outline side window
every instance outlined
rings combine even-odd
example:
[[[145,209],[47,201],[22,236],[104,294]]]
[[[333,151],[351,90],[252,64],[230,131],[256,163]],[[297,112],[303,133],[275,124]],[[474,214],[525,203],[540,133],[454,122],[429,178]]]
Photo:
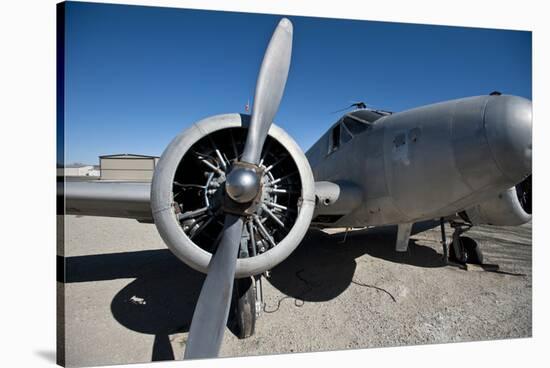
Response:
[[[340,144],[341,129],[340,124],[338,124],[332,129],[329,142],[329,148],[328,152],[329,154],[335,151],[339,148]]]

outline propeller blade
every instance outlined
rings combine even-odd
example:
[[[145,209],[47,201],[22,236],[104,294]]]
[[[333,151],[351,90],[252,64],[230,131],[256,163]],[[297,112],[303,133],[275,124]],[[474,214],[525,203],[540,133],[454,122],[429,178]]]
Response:
[[[258,164],[263,146],[272,122],[277,111],[283,94],[287,79],[291,60],[293,27],[291,21],[284,17],[279,23],[273,34],[265,53],[261,66],[257,81],[249,130],[242,158],[242,161],[254,164]]]
[[[216,357],[219,352],[230,309],[236,266],[244,222],[242,218],[228,213],[225,219],[223,234],[217,249],[210,262],[207,276],[203,285],[194,313],[188,337],[184,358],[188,359]],[[273,119],[278,109],[285,87],[290,65],[293,29],[292,23],[284,17],[279,23],[273,34],[266,50],[257,81],[251,120],[241,161],[251,164],[258,164],[263,146]],[[246,169],[240,168],[231,170],[227,177],[226,188],[227,193],[235,192],[232,199],[242,203],[238,194],[243,189],[254,194],[255,185],[250,185],[251,178]]]
[[[232,297],[232,291],[238,254],[243,226],[243,218],[227,213],[225,220],[222,237],[215,253],[212,258],[208,267],[208,273],[204,283],[193,315],[185,351],[184,359],[211,358],[218,355],[227,321]]]

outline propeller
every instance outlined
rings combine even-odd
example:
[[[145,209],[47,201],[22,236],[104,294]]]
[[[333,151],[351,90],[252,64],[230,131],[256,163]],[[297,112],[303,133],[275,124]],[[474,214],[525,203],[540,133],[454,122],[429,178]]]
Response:
[[[264,55],[257,80],[251,118],[243,154],[240,162],[235,162],[231,170],[227,175],[225,185],[226,200],[239,205],[245,205],[252,202],[260,193],[261,174],[258,168],[261,152],[271,124],[280,104],[288,75],[291,57],[293,28],[290,20],[283,18],[279,23],[272,36]],[[230,308],[234,278],[244,222],[242,214],[232,211],[226,214],[222,235],[208,268],[207,276],[203,285],[193,316],[184,357],[186,359],[217,357],[219,352]]]

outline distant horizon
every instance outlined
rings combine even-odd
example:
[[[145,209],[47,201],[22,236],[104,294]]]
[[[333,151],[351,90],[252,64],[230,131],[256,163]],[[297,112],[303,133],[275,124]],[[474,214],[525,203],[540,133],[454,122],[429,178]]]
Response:
[[[244,112],[248,100],[252,104],[257,74],[269,37],[281,16],[275,15],[107,4],[70,2],[66,5],[65,38],[65,135],[64,158],[67,163],[99,162],[98,156],[123,152],[160,156],[172,138],[194,122],[211,115],[232,112]],[[505,30],[288,16],[295,26],[292,62],[286,89],[275,122],[290,134],[305,152],[344,112],[331,114],[355,101],[364,101],[370,107],[397,112],[432,103],[468,96],[488,94],[495,90],[532,99],[532,34],[527,31]]]

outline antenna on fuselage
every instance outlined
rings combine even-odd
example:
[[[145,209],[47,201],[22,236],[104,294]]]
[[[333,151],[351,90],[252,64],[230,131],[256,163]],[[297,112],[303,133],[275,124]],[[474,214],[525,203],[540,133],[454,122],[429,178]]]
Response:
[[[331,114],[332,114],[350,109],[350,108],[355,107],[358,109],[366,109],[367,107],[366,103],[365,103],[362,101],[357,101],[359,102],[354,102],[350,105],[342,109],[340,109],[336,111],[331,112]]]

